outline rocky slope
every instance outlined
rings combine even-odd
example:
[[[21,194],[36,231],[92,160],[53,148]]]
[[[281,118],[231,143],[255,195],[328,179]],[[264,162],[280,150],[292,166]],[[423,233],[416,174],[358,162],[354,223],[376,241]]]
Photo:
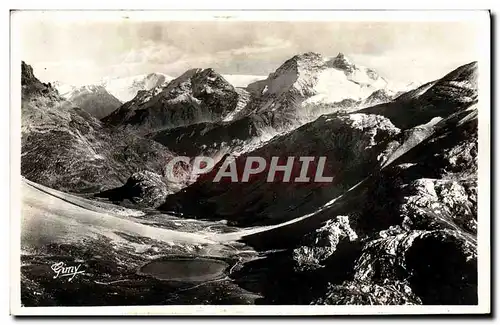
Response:
[[[195,216],[202,215],[206,218],[214,218],[227,219],[240,225],[273,224],[293,219],[314,210],[334,197],[339,195],[368,175],[380,162],[379,153],[394,146],[388,141],[401,132],[387,119],[374,115],[353,114],[355,115],[324,115],[317,120],[285,135],[275,138],[263,147],[237,157],[236,165],[241,175],[247,156],[263,157],[269,163],[273,156],[282,157],[284,161],[279,161],[282,165],[288,156],[326,156],[325,176],[335,176],[333,183],[273,183],[267,182],[267,171],[257,175],[249,183],[212,182],[218,168],[184,191],[168,197],[163,209],[179,209],[182,213]],[[297,177],[300,170],[300,163],[297,158],[291,179]],[[234,196],[238,196],[238,200],[234,200]],[[317,159],[313,164],[319,163]]]
[[[477,101],[477,62],[473,62],[460,67],[438,80],[425,84],[411,92],[403,94],[393,102],[370,107],[363,110],[360,112],[383,115],[390,118],[397,127],[409,128],[420,124],[424,124],[434,117],[440,116],[441,117],[447,116],[456,111],[465,108],[469,106]]]
[[[40,82],[33,74],[32,67],[22,62],[22,137],[21,172],[28,179],[47,186],[65,191],[80,192],[94,192],[123,185],[134,172],[148,170],[162,175],[165,165],[174,155],[159,143],[124,132],[107,128],[98,120],[80,108],[76,108],[69,102],[64,100],[51,85]]]
[[[100,119],[108,115],[122,105],[122,102],[112,95],[102,86],[89,85],[91,86],[84,86],[76,88],[69,92],[62,95],[64,97],[73,105],[82,109],[98,119]]]
[[[276,130],[269,126],[271,122],[264,116],[252,114],[233,121],[213,123],[215,122],[206,122],[150,133],[147,137],[168,146],[171,150],[180,155],[184,155],[192,157],[201,155],[219,158],[226,154],[235,154],[250,151],[254,148],[260,146],[266,141],[278,134]]]

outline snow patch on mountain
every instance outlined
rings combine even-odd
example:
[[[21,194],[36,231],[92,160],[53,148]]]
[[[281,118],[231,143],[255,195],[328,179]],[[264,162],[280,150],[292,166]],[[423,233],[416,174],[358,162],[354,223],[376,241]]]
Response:
[[[70,93],[77,88],[76,86],[64,83],[59,81],[56,81],[52,84],[54,87],[63,98],[67,99],[70,97]]]
[[[349,99],[360,100],[369,96],[373,92],[373,88],[367,86],[365,87],[359,85],[346,78],[345,74],[342,71],[334,69],[328,69],[318,73],[317,82],[314,88],[317,94],[307,99],[304,103],[323,102],[330,102],[332,103],[339,102],[345,99]]]
[[[173,77],[160,73],[153,73],[149,74],[146,74],[128,77],[116,78],[106,78],[97,83],[103,86],[113,95],[123,102],[129,101],[134,98],[139,90],[149,90],[156,87],[165,85],[174,78]]]
[[[105,88],[107,92],[108,92],[122,102],[126,102],[132,100],[137,95],[138,91],[145,90],[150,90],[156,87],[162,87],[167,85],[174,77],[161,73],[149,73],[151,74],[146,74],[124,77],[107,77],[87,85],[72,85],[57,81],[53,84],[58,91],[60,95],[67,99],[71,97],[73,91],[77,89],[92,91],[97,87],[101,86]]]

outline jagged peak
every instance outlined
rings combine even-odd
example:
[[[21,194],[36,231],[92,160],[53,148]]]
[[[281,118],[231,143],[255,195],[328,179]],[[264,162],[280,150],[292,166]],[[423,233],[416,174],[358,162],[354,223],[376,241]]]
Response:
[[[339,52],[337,56],[327,62],[327,65],[335,68],[349,72],[353,72],[356,68],[356,66],[344,53],[340,52]]]
[[[307,52],[294,56],[294,58],[299,59],[317,59],[322,58],[322,55],[316,52],[315,52],[309,51],[311,52]]]
[[[321,61],[323,58],[321,54],[314,52],[306,52],[304,53],[295,55],[290,59],[286,61],[284,65],[288,62],[292,62],[298,64],[305,62],[317,61]]]
[[[335,58],[335,60],[344,61],[350,62],[349,58],[343,53],[341,52],[339,52]]]
[[[33,68],[29,65],[24,62],[26,61],[22,61],[21,64],[21,83],[22,85],[26,85],[34,81],[39,81],[34,75]]]
[[[175,80],[185,81],[189,80],[188,79],[192,81],[196,80],[196,82],[203,82],[207,81],[208,82],[218,80],[222,80],[227,83],[228,83],[224,78],[222,75],[212,68],[208,67],[210,68],[196,68],[188,70]]]
[[[160,94],[168,99],[172,99],[182,95],[191,94],[196,94],[205,91],[211,92],[215,89],[224,89],[228,90],[233,89],[234,91],[234,86],[229,83],[223,76],[212,68],[193,68],[186,71],[180,76],[161,87]]]
[[[206,68],[201,72],[206,73],[216,73],[218,74],[214,69],[209,67],[210,68]]]
[[[212,68],[193,68],[186,71],[174,80],[181,80],[190,79],[197,76],[214,76],[223,78],[221,74],[216,71]]]
[[[323,65],[324,59],[322,55],[318,53],[314,52],[307,52],[296,55],[286,61],[273,73],[269,76],[272,77],[280,74],[283,72],[291,70],[297,70],[302,67],[318,67]]]

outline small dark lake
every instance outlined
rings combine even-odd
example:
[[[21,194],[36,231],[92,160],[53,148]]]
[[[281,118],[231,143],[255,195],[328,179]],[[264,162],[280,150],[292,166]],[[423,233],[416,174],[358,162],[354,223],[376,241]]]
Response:
[[[141,275],[147,275],[152,276],[160,280],[176,281],[197,282],[206,281],[220,278],[225,275],[225,271],[229,266],[229,264],[221,260],[208,257],[163,257],[153,261],[141,267],[138,272]]]

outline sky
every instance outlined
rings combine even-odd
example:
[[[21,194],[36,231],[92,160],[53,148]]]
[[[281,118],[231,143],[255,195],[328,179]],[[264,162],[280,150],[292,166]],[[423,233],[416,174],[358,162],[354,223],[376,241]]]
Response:
[[[327,56],[335,56],[341,51],[355,63],[372,68],[388,80],[405,83],[430,81],[439,78],[458,66],[478,59],[476,42],[478,38],[477,29],[469,22],[449,21],[445,22],[375,21],[367,22],[339,21],[140,21],[127,19],[107,21],[52,19],[42,15],[24,20],[18,33],[21,59],[33,67],[38,78],[45,82],[57,81],[75,85],[92,83],[107,77],[123,77],[154,72],[160,72],[176,77],[191,68],[213,68],[221,74],[245,74],[266,76],[294,55],[311,51]]]

